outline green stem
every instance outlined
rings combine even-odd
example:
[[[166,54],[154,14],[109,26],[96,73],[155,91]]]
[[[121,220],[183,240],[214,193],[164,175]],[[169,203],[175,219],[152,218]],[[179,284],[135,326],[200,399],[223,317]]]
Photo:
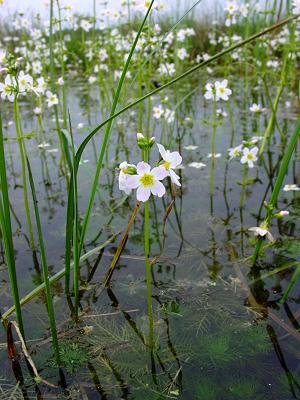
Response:
[[[23,137],[22,128],[17,100],[17,96],[15,96],[14,101],[14,117],[17,136],[20,154],[22,173],[22,178],[23,192],[25,212],[26,214],[29,232],[29,238],[31,250],[35,248],[32,223],[30,214],[30,210],[28,196],[27,182],[26,175],[26,160],[25,162],[26,154],[26,150]]]
[[[53,305],[52,296],[49,279],[49,272],[47,263],[46,254],[43,236],[42,231],[40,216],[38,208],[38,201],[36,196],[36,192],[30,164],[27,157],[27,164],[29,179],[33,201],[36,220],[36,224],[38,232],[38,237],[41,257],[41,261],[43,273],[43,278],[45,286],[46,302],[47,306],[47,310],[50,324],[50,328],[55,357],[58,366],[60,364],[60,354],[59,349],[57,332],[54,309]]]
[[[269,204],[268,204],[266,217],[264,223],[267,229],[269,229],[273,214],[273,210],[276,206],[278,197],[285,177],[288,171],[289,164],[291,160],[294,151],[300,136],[300,119],[299,119],[295,130],[291,138],[287,148],[284,156],[281,162],[279,172],[275,184],[271,197]],[[252,259],[253,265],[257,262],[264,240],[261,236],[258,240]]]
[[[12,296],[13,298],[17,321],[23,338],[25,337],[19,293],[17,279],[12,233],[10,212],[10,208],[7,179],[3,136],[2,125],[2,117],[0,112],[0,174],[1,190],[2,196],[0,196],[0,222],[2,237],[4,244],[7,266]]]

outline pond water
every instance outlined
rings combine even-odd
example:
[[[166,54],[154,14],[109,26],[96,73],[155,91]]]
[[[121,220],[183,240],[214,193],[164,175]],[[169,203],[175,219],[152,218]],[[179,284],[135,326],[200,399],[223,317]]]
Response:
[[[299,288],[295,288],[285,306],[279,306],[277,301],[281,296],[292,273],[292,267],[274,275],[268,273],[299,258],[299,219],[299,200],[293,192],[282,192],[278,206],[291,212],[289,217],[275,221],[271,228],[273,236],[281,238],[255,268],[246,260],[253,252],[253,237],[247,228],[259,225],[265,214],[263,202],[269,198],[284,150],[278,131],[273,137],[263,162],[248,170],[253,182],[247,186],[244,204],[240,209],[242,166],[238,161],[229,161],[227,149],[253,137],[263,135],[269,120],[266,114],[250,114],[242,83],[231,77],[231,87],[236,96],[230,105],[226,104],[223,110],[227,115],[218,119],[216,152],[222,155],[216,159],[213,199],[209,196],[210,160],[212,104],[204,101],[203,94],[204,80],[193,84],[194,94],[181,104],[171,125],[151,120],[151,133],[163,144],[170,137],[169,148],[181,150],[184,168],[179,171],[182,184],[165,226],[163,222],[171,197],[151,201],[150,228],[151,257],[157,257],[152,269],[154,321],[153,346],[152,351],[145,345],[148,333],[147,301],[143,252],[143,210],[138,214],[108,290],[102,288],[102,282],[121,237],[119,233],[126,226],[136,202],[133,195],[126,200],[118,188],[117,167],[123,160],[138,161],[140,157],[136,142],[139,108],[118,118],[115,124],[97,194],[85,252],[110,240],[106,247],[81,264],[81,315],[79,328],[70,322],[70,309],[63,293],[63,280],[55,283],[55,307],[65,368],[60,374],[53,361],[48,336],[44,336],[48,324],[44,298],[42,294],[24,306],[25,327],[33,358],[43,378],[56,384],[57,388],[34,384],[25,361],[21,360],[23,385],[15,389],[15,398],[62,399],[184,399],[189,400],[274,399],[287,400],[300,398],[299,337]],[[33,170],[45,238],[48,262],[53,274],[63,268],[66,203],[67,199],[66,177],[61,174],[57,135],[52,118],[44,118],[45,132],[41,129],[31,111],[32,105],[24,102],[21,107],[27,151]],[[30,250],[23,206],[19,152],[13,126],[8,126],[6,145],[17,269],[22,297],[42,282],[39,255]],[[89,91],[81,81],[68,87],[68,103],[77,146],[108,110],[103,109],[97,90]],[[79,210],[84,210],[101,142],[101,131],[84,153],[79,175]],[[7,355],[5,333],[1,330],[1,398],[8,398],[3,391],[15,385],[14,373]],[[293,131],[296,119],[293,102],[288,108],[283,98],[277,118],[287,133]],[[12,305],[8,287],[8,279],[2,255],[0,310]],[[168,94],[174,107],[190,90],[189,85],[183,85]],[[285,183],[294,182],[299,171],[299,162],[296,156]],[[12,118],[12,110],[6,108],[4,118],[6,125]],[[259,82],[253,82],[253,90],[264,94]],[[192,168],[193,162],[207,164],[202,168]],[[158,156],[155,148],[151,158],[154,163]],[[152,106],[161,102],[161,98],[155,97]],[[262,104],[268,104],[267,98],[261,94]],[[48,147],[38,146],[45,142],[50,143]]]

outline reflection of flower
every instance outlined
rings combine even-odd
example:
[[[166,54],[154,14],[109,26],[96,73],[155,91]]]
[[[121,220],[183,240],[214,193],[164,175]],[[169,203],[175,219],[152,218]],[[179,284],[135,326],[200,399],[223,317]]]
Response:
[[[287,191],[285,192],[292,191],[300,191],[300,187],[295,184],[288,184],[284,186],[283,191]]]
[[[164,179],[168,174],[167,170],[161,166],[151,169],[150,165],[144,162],[137,163],[137,175],[132,175],[127,177],[126,183],[127,189],[137,189],[137,200],[140,201],[145,202],[150,198],[151,193],[156,196],[161,197],[165,194],[165,187],[160,181]]]

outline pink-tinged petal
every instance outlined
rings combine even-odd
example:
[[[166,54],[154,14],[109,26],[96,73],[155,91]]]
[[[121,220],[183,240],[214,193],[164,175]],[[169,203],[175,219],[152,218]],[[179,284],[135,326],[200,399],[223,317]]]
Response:
[[[140,176],[138,175],[129,175],[126,180],[126,184],[127,188],[132,189],[136,189],[141,185],[140,180]]]
[[[204,96],[205,98],[205,99],[209,100],[214,98],[214,94],[211,92],[206,92]]]
[[[247,162],[247,157],[244,155],[241,159],[241,163],[244,164]]]
[[[226,79],[222,81],[221,84],[222,86],[227,87],[228,83],[228,79],[227,81]]]
[[[182,158],[179,152],[171,152],[168,157],[168,162],[169,160],[171,164],[171,168],[175,168],[182,163]]]
[[[137,171],[138,175],[142,175],[146,173],[149,173],[151,169],[150,165],[142,161],[137,164]]]
[[[157,142],[157,146],[159,150],[159,152],[164,160],[166,159],[166,152],[164,146],[158,143]]]
[[[162,180],[168,176],[168,172],[164,167],[160,166],[159,167],[155,167],[151,172],[151,173],[155,178],[157,180]]]
[[[254,147],[251,151],[253,155],[255,155],[256,156],[259,150],[258,147]]]
[[[171,181],[176,185],[180,187],[181,185],[179,181],[180,177],[172,170],[168,171],[170,172]]]
[[[151,186],[151,190],[152,194],[159,197],[163,197],[166,191],[164,186],[161,182],[157,181],[156,180],[153,186]]]
[[[151,191],[149,186],[145,187],[146,186],[139,186],[138,190],[137,191],[137,200],[139,201],[146,202],[149,198],[151,194]]]

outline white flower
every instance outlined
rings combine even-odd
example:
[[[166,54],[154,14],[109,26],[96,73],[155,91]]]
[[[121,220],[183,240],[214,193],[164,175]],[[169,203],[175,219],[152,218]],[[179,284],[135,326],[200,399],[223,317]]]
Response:
[[[84,123],[80,122],[77,124],[77,129],[82,129],[84,127]]]
[[[179,181],[180,177],[172,170],[176,168],[182,163],[182,158],[179,152],[170,152],[169,150],[165,150],[164,146],[160,144],[157,143],[158,148],[160,154],[164,161],[162,165],[165,169],[170,177],[172,182],[176,184],[177,186],[181,186],[180,182]]]
[[[283,191],[287,192],[290,191],[300,191],[300,187],[298,185],[294,184],[288,184],[284,186]]]
[[[45,142],[43,142],[39,144],[38,147],[39,148],[43,148],[41,149],[45,148],[50,147],[50,144]]]
[[[103,62],[108,58],[108,54],[106,50],[107,49],[102,48],[99,51],[98,56],[99,54],[99,59],[102,63]]]
[[[228,149],[230,160],[232,160],[232,159],[240,156],[243,149],[243,145],[238,145],[240,146],[237,146],[233,148]]]
[[[33,85],[33,79],[29,74],[25,74],[24,71],[20,71],[19,75],[18,76],[18,80],[19,92],[22,93],[29,89],[31,89]]]
[[[64,77],[60,77],[59,79],[58,77],[57,83],[59,86],[63,86],[65,83],[65,82],[63,78]]]
[[[265,111],[267,109],[263,108],[260,104],[253,103],[253,105],[249,108],[251,112],[256,113],[260,113]]]
[[[137,201],[147,202],[151,194],[151,193],[156,196],[161,197],[165,194],[165,187],[160,181],[164,179],[168,174],[165,168],[161,167],[158,167],[151,169],[150,165],[144,162],[137,163],[137,175],[131,175],[127,177],[126,184],[128,189],[137,189]]]
[[[119,190],[124,191],[128,196],[131,192],[131,189],[127,187],[127,179],[130,175],[128,173],[128,168],[131,167],[135,168],[135,166],[131,164],[129,164],[125,161],[119,165],[120,170],[119,179]]]
[[[88,79],[89,84],[92,84],[96,82],[97,80],[98,79],[94,76],[90,76]]]
[[[286,210],[283,210],[278,213],[279,217],[283,217],[291,215],[290,214],[290,212]]]
[[[248,229],[249,231],[253,232],[255,236],[267,237],[272,243],[274,241],[274,237],[272,235],[268,230],[263,227],[252,227]]]
[[[189,163],[188,166],[192,168],[200,169],[206,167],[206,164],[199,162],[191,162],[193,163]]]
[[[210,83],[207,83],[205,87],[206,91],[206,94],[205,92],[204,97],[208,100],[214,99],[214,85]]]
[[[253,168],[254,166],[254,162],[258,160],[257,159],[258,147],[253,147],[252,149],[246,148],[243,149],[243,155],[241,159],[241,163],[243,164],[247,163],[249,168]]]
[[[188,54],[185,48],[181,48],[177,50],[177,55],[179,59],[183,61],[184,60],[188,57]]]
[[[232,90],[228,88],[227,89],[228,81],[226,80],[221,81],[223,82],[216,81],[215,83],[216,95],[217,99],[221,99],[225,101],[227,101],[232,93]]]
[[[81,19],[80,26],[84,31],[89,32],[89,31],[92,27],[92,24],[88,21],[83,19],[82,21]]]
[[[216,101],[219,101],[221,99],[225,101],[227,101],[232,93],[232,90],[227,87],[228,83],[227,79],[222,81],[217,81],[213,84],[211,83],[207,83],[205,87],[206,88],[206,92],[204,96],[207,100],[210,100],[216,98]]]
[[[231,15],[233,15],[239,11],[239,9],[237,3],[234,1],[229,1],[226,3],[225,10],[226,11]]]
[[[161,105],[153,107],[153,117],[156,119],[160,119],[162,116],[164,112],[164,110],[162,106],[163,105]]]
[[[52,93],[51,91],[47,91],[46,94],[47,98],[46,101],[47,99],[48,108],[52,107],[53,106],[58,104],[58,100],[57,95]]]
[[[214,153],[214,158],[220,158],[221,157],[221,153]],[[210,152],[207,156],[207,158],[212,158],[213,154],[211,153]]]
[[[300,0],[293,0],[293,4],[292,2],[293,8],[293,13],[296,14],[300,14]]]
[[[35,115],[40,115],[42,113],[42,109],[40,107],[36,107],[36,109],[35,107],[33,111]]]
[[[15,94],[15,85],[13,79],[11,75],[7,75],[5,79],[4,83],[0,83],[0,87],[1,99],[5,100],[6,98],[11,102],[15,101],[14,100]]]
[[[175,118],[175,112],[169,109],[166,109],[165,112],[165,116],[164,114],[165,120],[168,122],[166,123],[172,124],[170,123],[174,122]]]
[[[41,77],[37,79],[37,85],[38,85],[35,89],[37,92],[42,94],[45,93],[45,92],[47,88],[47,84],[44,79],[45,78]]]
[[[198,146],[192,145],[187,145],[189,146],[184,146],[185,151],[186,150],[191,151],[198,149]]]

